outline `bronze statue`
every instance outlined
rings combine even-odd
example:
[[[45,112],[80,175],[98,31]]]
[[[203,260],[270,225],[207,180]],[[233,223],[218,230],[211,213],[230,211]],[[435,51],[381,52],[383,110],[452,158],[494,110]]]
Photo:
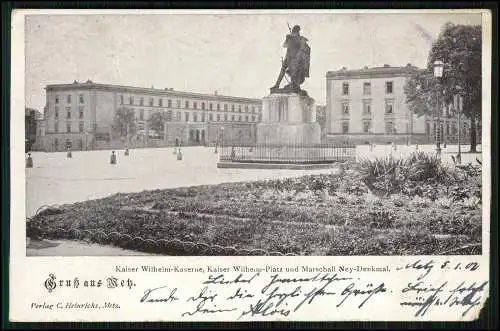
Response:
[[[310,48],[307,43],[308,39],[300,35],[300,26],[295,25],[286,37],[283,47],[287,49],[286,57],[282,62],[281,70],[275,85],[271,88],[271,92],[278,90],[280,84],[286,73],[290,78],[289,84],[284,87],[284,90],[295,92],[300,92],[300,85],[304,82],[306,77],[309,77],[310,57]]]

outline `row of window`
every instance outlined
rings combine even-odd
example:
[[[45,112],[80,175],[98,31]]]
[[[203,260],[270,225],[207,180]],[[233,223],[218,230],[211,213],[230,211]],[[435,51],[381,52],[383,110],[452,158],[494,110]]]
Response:
[[[73,95],[69,94],[66,97],[66,102],[69,104],[73,103],[72,102],[72,96]],[[79,94],[79,103],[83,104],[84,102],[84,96],[83,94]],[[61,96],[57,95],[55,97],[55,103],[58,104],[60,103],[60,97]]]
[[[386,81],[385,84],[385,93],[387,94],[391,94],[393,93],[394,83],[391,81]],[[371,95],[371,83],[369,82],[364,82],[363,85],[363,95]],[[342,95],[349,95],[349,83],[345,81],[342,85]]]
[[[83,119],[84,117],[84,108],[83,106],[79,106],[78,113],[78,118]],[[71,109],[71,107],[66,107],[65,110],[67,119],[71,119],[72,114]],[[54,109],[54,119],[58,119],[59,117],[59,107],[56,106]]]
[[[248,122],[255,122],[257,117],[253,114],[251,117],[248,115],[243,116],[239,115],[240,116],[231,115],[231,117],[227,114],[222,115],[218,114],[215,115],[210,113],[208,116],[208,121],[218,121],[216,122],[225,121],[232,121],[232,122],[236,121],[243,122],[241,121]],[[184,112],[184,122],[188,122],[192,119],[193,122],[198,122],[198,120],[204,123],[206,118],[203,112],[199,117],[197,113],[193,113],[191,117],[190,112]],[[182,122],[181,112],[177,112],[175,120],[178,122]],[[260,121],[260,114],[259,119]]]
[[[385,133],[388,134],[395,134],[396,132],[393,121],[386,121],[385,124]],[[363,133],[371,133],[372,125],[372,121],[370,120],[364,120],[363,119],[362,124]],[[349,123],[348,121],[344,121],[343,123],[342,121],[342,133],[347,134],[345,133],[349,133]]]
[[[456,123],[452,123],[450,126],[450,123],[446,123],[446,135],[453,135],[453,136],[458,134],[458,127]],[[469,128],[467,123],[463,123],[461,133],[461,135],[465,135],[468,129]],[[426,133],[426,135],[431,135],[431,124],[427,122],[425,127]],[[434,124],[433,122],[433,126],[432,133],[435,137],[436,135],[437,131],[435,122]],[[444,127],[445,127],[443,123],[441,123],[440,126],[440,132],[442,136],[444,133]]]
[[[215,108],[213,103],[209,102],[210,103],[200,102],[199,104],[195,101],[191,102],[189,101],[185,101],[184,106],[185,109],[198,109],[205,110],[208,103],[208,110],[221,110],[221,106],[219,103],[215,104]],[[242,105],[238,105],[237,110],[238,112],[242,112],[242,109],[247,113],[250,111],[255,114],[257,110],[256,106],[251,106],[251,108],[247,105],[242,108]],[[167,101],[166,107],[173,108],[173,102],[170,98]],[[134,105],[134,97],[130,95],[128,102],[129,105]],[[157,106],[160,107],[164,107],[163,99],[159,98]],[[154,102],[154,98],[149,98],[149,106],[155,106]],[[139,100],[139,106],[144,106],[144,99],[142,96]],[[222,108],[225,112],[229,110],[228,104],[223,104]],[[181,101],[176,99],[176,108],[181,108]],[[123,105],[124,103],[124,96],[120,94],[120,104]],[[231,106],[231,111],[235,113],[236,108],[233,103]]]
[[[387,99],[385,102],[385,114],[393,114],[394,112],[394,101],[391,99]],[[363,115],[371,115],[372,113],[372,108],[371,101],[363,101]],[[341,111],[342,115],[349,115],[350,111],[350,109],[349,102],[345,101],[341,103]]]
[[[79,122],[79,123],[78,131],[76,132],[83,133],[84,131],[84,122]],[[59,124],[60,123],[56,122],[54,124],[54,131],[55,133],[59,133],[60,131]],[[72,129],[71,123],[67,122],[69,123],[66,123],[66,133],[70,133],[72,132],[71,127]]]

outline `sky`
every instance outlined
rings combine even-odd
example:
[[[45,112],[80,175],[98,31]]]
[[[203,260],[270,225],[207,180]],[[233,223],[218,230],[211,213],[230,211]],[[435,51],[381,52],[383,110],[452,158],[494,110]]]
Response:
[[[275,83],[285,51],[282,45],[288,30],[287,24],[301,26],[301,34],[309,39],[311,50],[310,76],[302,86],[318,104],[325,104],[326,72],[342,68],[355,69],[384,65],[403,66],[409,63],[424,68],[434,38],[438,37],[441,27],[446,23],[480,25],[481,13],[345,13],[304,13],[293,11],[288,13],[254,13],[220,14],[208,13],[200,14],[186,13],[81,15],[27,15],[25,22],[25,82],[26,106],[42,111],[45,104],[45,85],[90,81],[97,83],[160,88],[172,88],[176,90],[227,95],[254,98],[261,98],[269,94],[269,88]]]

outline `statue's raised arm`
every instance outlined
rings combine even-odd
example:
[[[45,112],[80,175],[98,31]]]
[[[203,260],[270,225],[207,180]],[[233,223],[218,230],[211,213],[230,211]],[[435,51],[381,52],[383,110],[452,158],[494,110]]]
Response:
[[[281,71],[275,84],[270,90],[277,90],[286,73],[289,78],[289,84],[284,87],[285,90],[288,90],[299,93],[300,89],[300,85],[304,82],[306,77],[309,77],[310,57],[310,49],[307,38],[300,35],[300,27],[296,24],[292,29],[290,34],[287,35],[283,44],[283,45],[287,50],[285,59],[282,64]]]

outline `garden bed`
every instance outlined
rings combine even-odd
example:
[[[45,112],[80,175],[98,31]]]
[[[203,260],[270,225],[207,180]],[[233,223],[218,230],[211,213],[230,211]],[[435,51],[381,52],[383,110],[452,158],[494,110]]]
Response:
[[[450,183],[437,178],[420,177],[412,181],[405,179],[403,188],[393,183],[385,192],[387,178],[369,176],[366,163],[362,168],[353,168],[334,175],[313,175],[287,179],[190,187],[114,195],[106,198],[67,205],[46,208],[27,222],[27,235],[32,238],[69,239],[88,239],[103,244],[111,244],[124,248],[170,255],[398,255],[481,254],[481,174],[462,173]]]

